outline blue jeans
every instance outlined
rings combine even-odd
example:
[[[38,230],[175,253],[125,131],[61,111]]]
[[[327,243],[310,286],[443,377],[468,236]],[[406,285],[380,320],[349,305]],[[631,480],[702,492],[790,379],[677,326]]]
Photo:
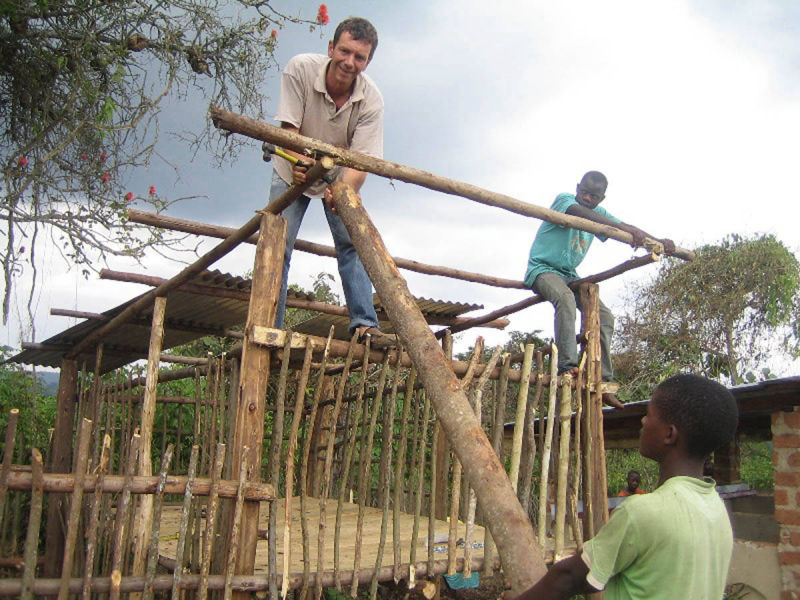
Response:
[[[349,327],[351,332],[358,326],[379,326],[372,298],[372,284],[344,226],[340,218],[336,215],[322,202],[332,235],[337,254],[338,268],[350,317]],[[281,288],[275,323],[276,328],[283,328],[288,285],[287,283],[292,253],[302,220],[311,199],[303,194],[280,214],[287,220],[287,229]],[[274,173],[270,193],[270,201],[282,195],[290,186]]]
[[[533,285],[533,290],[551,303],[555,309],[554,327],[555,331],[555,342],[559,352],[558,363],[558,372],[562,373],[578,366],[577,355],[576,328],[576,308],[581,309],[579,293],[571,289],[566,285],[570,282],[555,272],[545,272],[538,275]],[[610,382],[613,378],[613,368],[611,360],[610,346],[614,328],[614,318],[612,312],[600,301],[599,306],[601,353],[601,367],[603,380]]]

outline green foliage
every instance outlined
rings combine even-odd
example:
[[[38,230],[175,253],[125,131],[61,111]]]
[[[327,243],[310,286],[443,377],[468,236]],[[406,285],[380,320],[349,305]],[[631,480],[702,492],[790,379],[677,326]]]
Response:
[[[771,442],[745,441],[740,446],[740,478],[752,488],[761,491],[772,491],[774,487],[774,467],[772,457],[772,447]]]
[[[14,408],[19,409],[19,415],[15,445],[17,452],[15,458],[16,462],[28,462],[30,447],[36,447],[45,454],[49,446],[48,429],[52,427],[55,420],[56,400],[54,396],[46,395],[41,384],[30,373],[15,365],[2,363],[0,367],[0,432],[5,433],[10,410]],[[0,361],[7,359],[8,348],[4,347],[0,349]]]
[[[289,23],[307,24],[314,30],[316,22],[281,14],[266,0],[200,0],[153,2],[128,2],[121,0],[3,0],[0,4],[0,98],[0,217],[7,228],[0,255],[6,281],[4,318],[7,314],[11,281],[27,268],[39,226],[46,225],[65,259],[83,265],[86,276],[96,256],[122,255],[140,257],[146,248],[169,242],[159,231],[126,223],[127,203],[135,199],[159,211],[170,203],[154,192],[126,192],[123,183],[134,169],[148,164],[155,152],[160,130],[176,133],[158,119],[162,102],[201,98],[215,105],[258,118],[263,117],[263,81],[276,65],[273,55],[276,42],[269,29],[282,29]],[[180,132],[181,137],[196,153],[202,146],[221,159],[232,154],[241,142],[209,136],[212,126],[206,119],[194,131]]]
[[[615,343],[617,357],[615,365],[620,379],[641,396],[647,395],[649,386],[677,372],[693,371],[715,379],[726,378],[734,384],[770,376],[763,369],[764,361],[782,351],[796,357],[800,348],[800,265],[792,252],[772,235],[764,235],[747,238],[732,234],[718,244],[699,247],[695,261],[687,262],[670,259],[664,262],[655,278],[631,289],[627,314],[620,317]]]
[[[313,282],[311,291],[306,290],[296,284],[291,284],[288,289],[300,295],[305,295],[308,299],[329,304],[341,306],[341,298],[331,289],[331,283],[335,282],[335,278],[332,274],[325,272],[318,273]],[[287,308],[284,320],[284,328],[290,328],[319,314],[315,311],[296,308]]]

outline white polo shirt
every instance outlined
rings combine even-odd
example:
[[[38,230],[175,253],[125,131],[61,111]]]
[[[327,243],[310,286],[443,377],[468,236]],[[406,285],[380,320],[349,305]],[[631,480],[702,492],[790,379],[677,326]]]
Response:
[[[326,90],[325,77],[330,60],[327,56],[316,54],[299,54],[289,61],[282,75],[279,106],[275,119],[297,127],[302,135],[378,158],[383,157],[383,98],[375,83],[363,72],[357,76],[352,95],[339,110]],[[277,155],[274,159],[276,173],[287,183],[291,183],[291,164]],[[322,197],[327,184],[321,180],[305,193],[311,197]],[[343,167],[336,166],[333,174],[338,178]]]

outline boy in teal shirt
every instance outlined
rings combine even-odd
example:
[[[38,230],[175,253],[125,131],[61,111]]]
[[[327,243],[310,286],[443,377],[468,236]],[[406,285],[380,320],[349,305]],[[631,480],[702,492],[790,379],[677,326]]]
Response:
[[[580,296],[566,285],[579,278],[576,269],[583,260],[595,236],[591,233],[545,221],[540,227],[531,248],[524,283],[551,303],[555,309],[555,341],[559,352],[558,363],[558,373],[577,372],[577,350],[575,325],[576,308],[580,308]],[[585,174],[576,188],[576,194],[559,194],[550,209],[563,213],[588,219],[602,224],[611,225],[629,233],[633,236],[635,246],[641,246],[646,237],[657,239],[637,227],[624,223],[599,206],[605,197],[607,178],[599,171],[590,171]],[[612,381],[613,371],[610,355],[610,346],[614,323],[613,315],[604,304],[600,301],[600,320],[602,376],[605,381]],[[604,394],[604,401],[618,407],[623,407],[612,394]],[[675,247],[671,240],[662,239],[665,251],[672,252]],[[599,236],[602,242],[608,238]]]
[[[594,538],[586,542],[581,553],[556,563],[538,583],[520,596],[518,600],[565,600],[578,593],[604,590],[606,600],[670,599],[709,600],[722,598],[732,552],[733,538],[729,517],[712,479],[703,477],[703,466],[709,454],[733,439],[738,425],[738,408],[730,392],[720,384],[695,375],[677,375],[666,380],[657,388],[642,419],[639,444],[641,454],[658,462],[660,466],[659,485],[653,493],[630,497],[613,512],[609,521]]]

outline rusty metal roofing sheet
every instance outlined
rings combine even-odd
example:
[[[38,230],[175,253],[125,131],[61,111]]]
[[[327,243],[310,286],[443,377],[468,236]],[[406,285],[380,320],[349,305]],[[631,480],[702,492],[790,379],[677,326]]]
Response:
[[[165,328],[163,347],[164,351],[207,335],[223,335],[224,330],[243,326],[247,317],[250,280],[215,270],[202,272],[188,283],[219,289],[225,297],[191,293],[178,289],[169,293],[167,297]],[[42,342],[42,348],[27,349],[8,359],[8,362],[54,367],[59,367],[64,353],[76,343],[97,329],[142,296],[138,296],[103,313],[104,320],[87,319]],[[101,367],[103,373],[147,356],[153,307],[137,315],[136,321],[124,324],[107,335],[104,341],[104,354]],[[327,337],[331,325],[336,326],[336,336],[341,339],[349,339],[347,318],[321,314],[296,327],[296,331]],[[440,316],[455,316],[483,307],[475,304],[455,303],[419,297],[418,302],[423,313]],[[78,357],[79,362],[85,361],[88,369],[94,369],[94,350]],[[290,297],[313,300],[313,295],[289,290]],[[374,295],[376,307],[380,306],[379,299]]]
[[[350,339],[348,317],[325,314],[319,314],[297,325],[293,328],[296,332],[323,337],[327,337],[332,325],[334,328],[334,339]],[[484,305],[451,302],[420,297],[415,297],[415,301],[424,316],[455,317],[471,311],[482,309]],[[387,333],[395,333],[391,323],[383,321],[380,327]],[[380,315],[382,307],[378,296],[374,293],[373,302]]]

